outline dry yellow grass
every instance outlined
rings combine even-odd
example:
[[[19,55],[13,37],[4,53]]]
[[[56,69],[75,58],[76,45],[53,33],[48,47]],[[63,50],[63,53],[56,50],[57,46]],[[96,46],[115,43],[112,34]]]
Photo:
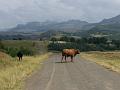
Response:
[[[81,53],[81,57],[85,58],[86,60],[90,60],[96,62],[98,64],[102,65],[108,69],[115,71],[120,73],[120,52],[118,51],[114,52],[93,52]]]
[[[6,58],[2,58],[0,61],[0,67],[2,67],[2,69],[0,71],[0,90],[21,90],[22,88],[23,83],[24,79],[28,76],[35,70],[39,67],[41,66],[40,63],[41,62],[44,60],[46,60],[50,54],[44,54],[44,55],[27,57],[27,56],[22,59],[24,60],[20,62],[15,59],[11,58],[12,57]],[[9,60],[10,59],[12,60]]]
[[[10,58],[10,56],[2,52],[0,52],[0,59]]]

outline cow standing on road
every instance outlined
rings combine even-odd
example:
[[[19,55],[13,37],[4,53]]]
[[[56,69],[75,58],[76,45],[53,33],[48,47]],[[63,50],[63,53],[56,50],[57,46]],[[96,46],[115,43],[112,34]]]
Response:
[[[80,51],[75,49],[63,49],[62,54],[62,58],[61,62],[62,62],[64,57],[65,57],[65,61],[66,63],[66,58],[69,57],[71,57],[71,62],[73,62],[73,57],[74,57],[78,54],[80,54]]]
[[[22,60],[23,54],[20,50],[17,54],[17,55],[19,59],[19,61]]]

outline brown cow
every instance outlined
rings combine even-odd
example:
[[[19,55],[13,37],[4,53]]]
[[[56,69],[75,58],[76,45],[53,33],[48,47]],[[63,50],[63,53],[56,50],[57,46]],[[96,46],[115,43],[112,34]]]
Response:
[[[64,57],[65,57],[65,63],[66,61],[66,57],[71,57],[71,62],[73,62],[73,57],[74,57],[78,54],[80,54],[80,51],[75,49],[64,49],[62,52],[62,58],[61,62],[62,62]]]

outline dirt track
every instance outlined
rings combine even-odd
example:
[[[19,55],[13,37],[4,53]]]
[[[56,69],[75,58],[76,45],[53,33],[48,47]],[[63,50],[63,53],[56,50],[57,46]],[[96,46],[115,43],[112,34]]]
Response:
[[[79,58],[81,57],[78,56],[75,58],[74,63],[69,62],[67,63],[60,63],[61,58],[60,55],[54,55],[45,62],[44,61],[42,70],[38,70],[36,73],[26,80],[25,90],[120,90],[120,75],[114,72],[108,70],[92,62],[85,60]]]

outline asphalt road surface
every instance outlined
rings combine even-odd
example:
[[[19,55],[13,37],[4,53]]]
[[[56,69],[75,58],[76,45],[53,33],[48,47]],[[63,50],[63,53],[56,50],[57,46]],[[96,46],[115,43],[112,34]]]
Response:
[[[61,57],[60,55],[53,55],[55,56],[51,56],[49,59],[42,63],[43,65],[42,69],[39,70],[35,73],[29,78],[26,80],[26,84],[24,89],[27,90],[120,90],[120,76],[118,73],[111,71],[108,70],[101,66],[94,63],[80,58],[79,55],[76,57],[73,63],[72,62],[64,63],[60,63]]]

